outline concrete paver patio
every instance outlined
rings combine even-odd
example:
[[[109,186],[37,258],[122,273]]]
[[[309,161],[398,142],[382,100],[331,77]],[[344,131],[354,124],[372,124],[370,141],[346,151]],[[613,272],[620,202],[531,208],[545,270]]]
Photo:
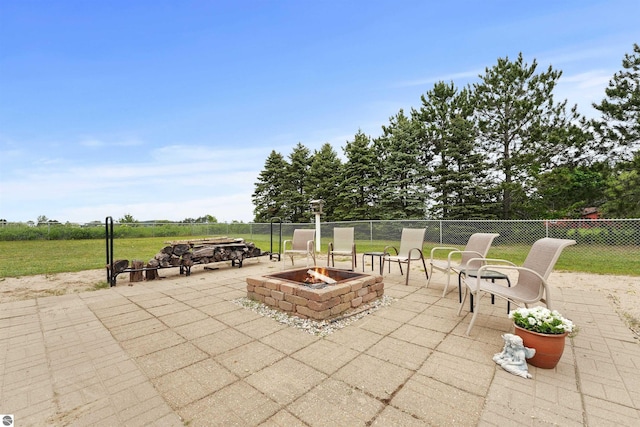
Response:
[[[394,302],[323,338],[284,325],[230,302],[246,295],[246,278],[282,269],[279,264],[262,260],[245,263],[243,268],[222,268],[214,272],[195,270],[191,276],[128,285],[122,277],[116,288],[0,304],[0,413],[14,415],[16,425],[139,426],[221,425],[262,426],[365,426],[478,425],[640,425],[640,343],[615,313],[609,301],[592,291],[553,288],[556,307],[581,327],[578,335],[569,340],[560,364],[552,371],[529,367],[534,379],[524,379],[505,372],[490,359],[502,349],[501,333],[512,332],[504,301],[485,301],[470,338],[464,335],[469,321],[468,311],[457,317],[458,290],[441,297],[445,276],[437,274],[428,289],[423,275],[412,273],[407,287],[397,270],[385,275],[385,294],[394,298]]]

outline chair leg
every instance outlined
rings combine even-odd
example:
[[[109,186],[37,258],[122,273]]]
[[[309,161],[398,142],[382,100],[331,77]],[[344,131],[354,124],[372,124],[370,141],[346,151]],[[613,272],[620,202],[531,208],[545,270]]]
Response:
[[[408,286],[409,277],[410,273],[410,264],[411,258],[409,257],[407,261],[407,272],[405,282],[405,286]],[[400,266],[400,263],[399,264]]]
[[[426,263],[425,262],[424,258],[421,258],[423,265],[423,266],[427,281],[427,286],[428,286],[430,279],[430,277],[427,271]]]
[[[457,314],[459,317],[461,314],[461,312],[463,307],[466,302],[467,295],[468,293],[468,289],[465,284],[465,286],[464,293],[460,302],[459,308]]]
[[[447,268],[448,269],[444,272],[447,274],[447,281],[444,288],[442,297],[444,298],[446,296],[448,287],[449,287],[450,283],[450,279],[451,273],[449,269]]]
[[[475,302],[473,308],[473,315],[471,319],[470,323],[466,332],[466,335],[469,336],[472,328],[476,320],[479,310],[478,308],[479,304],[478,305],[480,297],[478,296],[475,298]]]

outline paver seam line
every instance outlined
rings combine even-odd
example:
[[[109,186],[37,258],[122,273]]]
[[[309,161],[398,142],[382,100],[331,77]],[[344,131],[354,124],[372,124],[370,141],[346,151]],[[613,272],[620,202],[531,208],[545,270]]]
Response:
[[[59,398],[59,394],[55,388],[53,383],[53,379],[51,361],[49,351],[44,334],[44,326],[41,314],[41,308],[39,302],[39,298],[35,298],[35,303],[37,310],[38,321],[40,325],[40,329],[39,334],[41,337],[44,349],[46,359],[47,367],[49,378],[49,383],[52,391],[53,401],[53,405],[56,411],[50,416],[53,417],[57,415],[57,414],[61,413],[60,406]]]
[[[488,389],[486,394],[483,395],[474,393],[468,390],[462,389],[458,387],[433,377],[429,377],[434,381],[438,382],[442,384],[464,392],[474,394],[483,399],[482,409],[478,417],[478,424],[482,421],[483,417],[487,410],[488,399],[485,398],[489,391]],[[458,320],[455,327],[451,330],[453,330],[465,321],[463,320],[468,316],[457,316]],[[435,354],[437,352],[439,347],[443,345],[444,339],[443,339],[434,347],[431,354]],[[489,382],[489,390],[496,376],[496,370],[494,366],[492,377]],[[428,361],[431,356],[428,356],[422,364],[421,367]],[[391,405],[391,406],[402,411],[401,409]],[[408,414],[413,416],[415,414]],[[439,298],[438,301],[441,299],[443,298]],[[425,310],[429,309],[427,307]],[[405,385],[403,383],[402,387]],[[411,377],[413,377],[413,373]]]
[[[157,389],[155,385],[145,373],[145,372],[140,366],[136,358],[129,356],[128,352],[122,347],[120,341],[111,335],[113,339],[117,342],[121,349],[128,355],[130,359],[136,366],[146,380],[149,381],[153,388],[161,398],[166,405],[171,409],[171,405],[167,401],[160,391]],[[204,350],[200,348],[190,340],[184,340],[186,341],[164,349],[158,350],[149,354],[153,354],[158,352],[163,351],[169,348],[176,347],[183,344],[187,342],[191,344],[199,350],[204,352]],[[147,312],[147,310],[125,296],[126,299],[137,306],[141,309]],[[160,319],[154,315],[151,316],[156,319],[166,326],[172,328],[165,323]],[[195,403],[210,396],[216,392],[205,396],[198,400],[190,403],[191,404]],[[180,369],[184,369],[190,366],[192,366],[200,362],[200,360],[189,365],[181,367]],[[235,384],[243,379],[238,377],[237,380],[229,384],[230,385]],[[170,295],[165,295],[167,296],[173,299]],[[111,331],[103,325],[107,329],[111,334]],[[227,368],[221,365],[223,369]],[[235,375],[230,371],[231,374]],[[183,421],[188,421],[187,419]],[[212,316],[206,315],[210,317]],[[174,412],[177,413],[177,411]]]
[[[137,358],[130,358],[135,364],[142,373],[143,371],[143,376],[150,381],[154,389],[167,405],[171,407],[169,404],[152,382],[140,367],[136,359]],[[239,382],[245,382],[248,386],[254,387],[244,381],[244,379],[236,376],[238,378],[232,382],[227,385],[228,386],[235,384]],[[202,398],[195,401],[188,403],[190,404],[194,404],[204,399],[205,399],[218,392],[219,390],[215,392],[202,397]],[[190,340],[185,339],[185,341],[191,344],[197,348],[201,351],[206,352]],[[127,296],[126,298],[132,303],[139,307],[141,310],[148,311],[135,302],[130,300]],[[154,315],[151,315],[166,326],[172,328],[164,322],[159,318]],[[198,361],[186,366],[181,367],[180,369],[184,369],[190,366],[193,366],[201,361]],[[213,317],[206,313],[205,313],[197,308],[192,308],[204,314],[208,317],[213,318]],[[220,366],[226,370],[230,373],[235,376],[235,374],[222,365]],[[148,354],[153,354],[162,351],[166,350],[167,348],[159,350]],[[184,343],[177,344],[168,348],[176,347],[176,346],[184,344]],[[114,336],[114,340],[120,345],[120,343]],[[164,294],[171,298],[175,300],[171,295]],[[225,325],[231,328],[236,329],[231,325]],[[229,350],[221,354],[229,353]],[[128,354],[126,350],[123,349],[124,352]],[[256,389],[257,392],[261,393],[260,391]],[[211,356],[208,357],[213,359]],[[182,409],[181,407],[177,410]],[[232,302],[226,301],[230,303]],[[162,293],[164,292],[159,292]],[[254,340],[257,341],[259,340]],[[189,420],[184,420],[187,421]]]
[[[413,378],[435,352],[442,343],[442,340],[433,350],[429,356],[415,369],[404,368],[411,372],[405,381],[401,384],[386,398],[380,398],[365,390],[359,389],[360,392],[382,403],[382,407],[365,425],[371,425],[380,416],[387,406],[390,406],[397,410],[410,416],[416,419],[416,415],[405,411],[392,403],[394,396],[403,389],[407,382]],[[486,397],[485,395],[477,394],[452,385],[435,378],[430,377],[432,380],[466,393],[471,393],[483,398]],[[357,388],[350,385],[339,379],[334,377],[338,371],[327,378],[342,382],[349,387],[353,388]],[[373,355],[368,355],[384,362],[389,362],[389,361],[381,359]],[[394,330],[383,336],[381,340],[385,337],[388,337]],[[419,287],[410,293],[418,292],[421,288]],[[483,408],[483,412],[486,404],[486,399],[484,399]],[[490,383],[492,382],[496,371],[495,370]],[[465,318],[461,317],[458,324]],[[478,421],[480,421],[482,415],[481,413]],[[296,401],[293,401],[287,407]],[[420,314],[416,312],[416,316]],[[427,310],[429,306],[424,309]]]
[[[574,345],[573,338],[570,338],[571,344],[571,348],[573,355],[577,388],[580,395],[583,409],[583,421],[585,425],[588,425],[588,411],[585,399],[586,395],[581,387],[580,372],[576,353],[574,350]],[[615,323],[622,322],[626,329],[635,335],[635,331],[628,327],[625,322],[621,320],[616,305],[611,303],[611,299],[607,298],[602,302],[598,303],[599,306],[606,306],[611,309],[612,307],[616,316]],[[613,354],[607,340],[602,340],[602,345],[606,347],[609,355]],[[617,364],[613,363],[612,365],[617,373],[619,378],[623,378],[624,376],[620,371]],[[621,384],[627,394],[632,396],[632,394],[623,380]],[[637,410],[637,408],[632,405],[631,406],[616,402],[619,404],[626,407]],[[607,296],[610,297],[611,293]]]
[[[249,383],[245,381],[245,378],[236,377],[238,378],[235,381],[231,382],[224,387],[211,393],[204,396],[183,406],[178,408],[174,411],[183,421],[187,425],[192,421],[191,419],[187,420],[182,417],[184,416],[179,413],[188,406],[194,405],[219,393],[223,390],[227,388],[236,384],[243,383],[249,387],[253,389],[259,394],[263,396],[275,404],[278,405],[279,409],[274,415],[281,410],[285,408],[284,406],[272,399],[264,393],[257,389]],[[273,415],[264,420],[265,421],[270,419]],[[166,401],[161,394],[162,399]],[[170,405],[167,403],[168,407]]]
[[[573,358],[574,370],[575,374],[576,388],[580,397],[580,399],[582,410],[583,425],[588,426],[589,422],[588,411],[587,413],[586,407],[585,396],[581,386],[581,383],[579,366],[574,346],[573,338],[570,338],[571,347],[570,346]]]
[[[366,425],[371,425],[379,416],[388,405],[415,418],[415,415],[407,412],[396,406],[391,403],[392,399],[417,372],[419,370],[429,357],[429,355],[416,370],[406,369],[411,372],[407,379],[401,384],[386,398],[380,398],[367,391],[351,385],[335,377],[335,376],[339,369],[329,376],[314,388],[316,388],[325,381],[329,379],[343,383],[349,388],[356,389],[358,390],[367,396],[383,404],[381,408],[371,419],[367,421]],[[287,404],[281,407],[281,410],[284,409],[298,419],[293,412],[289,410],[289,407],[307,394],[305,393]],[[389,335],[394,331],[398,329],[397,328],[383,336],[378,342]],[[290,355],[284,357],[291,357],[304,349],[300,349]],[[389,362],[371,355],[369,356],[385,362]],[[411,293],[417,292],[419,290],[417,289]],[[346,366],[349,362],[347,362],[342,366]],[[324,335],[323,340],[328,338]],[[360,354],[365,353],[362,350]],[[374,344],[368,347],[371,348]],[[417,316],[420,313],[416,313]]]
[[[59,400],[60,396],[58,390],[55,389],[51,375],[52,375],[52,368],[50,354],[48,346],[45,345],[45,352],[47,360],[47,366],[51,380],[50,383],[52,390],[53,400],[55,411],[51,416],[52,418],[65,417],[81,410],[86,405],[82,405],[66,412],[61,410]],[[41,331],[45,330],[42,321],[41,312],[39,302],[39,298],[36,298],[36,304],[38,307],[38,317],[41,327]],[[108,327],[107,329],[83,300],[84,309],[88,310],[95,319],[108,331]],[[119,415],[119,411],[115,411],[119,423],[122,425],[123,421]],[[101,386],[108,390],[108,389],[103,380],[98,376]],[[91,364],[95,372],[97,372],[94,360],[91,358]],[[114,402],[109,395],[108,399],[113,408]],[[76,324],[72,325],[74,330],[76,330]],[[43,336],[43,342],[44,340],[44,333],[42,332]]]
[[[145,380],[147,382],[152,386],[157,395],[168,408],[171,408],[168,403],[159,391],[155,387],[150,379],[134,357],[131,357],[129,353],[123,348],[120,341],[115,337],[113,335],[108,327],[102,323],[102,321],[93,311],[89,306],[85,304],[85,307],[91,314],[109,334],[111,338],[118,346],[121,350],[135,366]],[[115,412],[120,424],[125,424],[129,420],[122,420],[121,415],[122,411],[115,410]],[[123,296],[126,300],[147,312],[140,305],[134,302],[127,296]],[[102,378],[100,378],[100,383],[107,391],[109,389]],[[108,398],[113,408],[115,403],[112,398],[111,393],[110,392]],[[94,370],[98,370],[95,364],[95,359],[91,361]]]

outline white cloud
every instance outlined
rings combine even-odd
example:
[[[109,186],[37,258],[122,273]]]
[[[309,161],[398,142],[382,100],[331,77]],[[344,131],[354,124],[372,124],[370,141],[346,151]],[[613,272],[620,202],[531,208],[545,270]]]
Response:
[[[605,90],[613,74],[605,70],[593,70],[571,75],[563,75],[558,82],[554,92],[556,101],[567,99],[570,107],[577,103],[580,112],[589,118],[596,118],[600,113],[592,107],[592,103],[599,103],[605,96]]]
[[[132,147],[144,145],[144,142],[140,139],[128,137],[124,138],[115,138],[111,141],[97,138],[93,137],[85,137],[80,140],[79,145],[89,148],[117,147]]]
[[[232,150],[222,150],[205,147],[169,146],[160,148],[156,154],[132,164],[108,164],[104,162],[69,166],[72,161],[44,159],[26,167],[22,166],[3,177],[3,181],[0,187],[0,200],[12,202],[0,205],[0,216],[11,221],[25,221],[43,214],[60,221],[87,222],[109,215],[116,217],[130,213],[139,220],[156,219],[180,220],[210,214],[222,221],[240,220],[247,222],[253,218],[253,208],[251,201],[253,186],[266,155],[262,149]]]
[[[455,80],[460,80],[477,79],[478,76],[484,73],[484,69],[478,69],[474,70],[459,72],[437,76],[426,77],[421,79],[412,80],[400,82],[395,85],[397,87],[404,87],[423,86],[427,85],[434,84],[441,81],[448,83],[452,81],[458,85],[460,84]]]
[[[194,218],[209,214],[213,215],[220,222],[229,222],[236,221],[251,222],[253,218],[253,207],[249,195],[237,193],[232,193],[227,195],[195,198],[176,202],[172,200],[170,194],[155,201],[146,200],[138,202],[124,203],[111,202],[99,204],[64,207],[48,217],[55,218],[62,218],[66,221],[83,223],[95,220],[103,221],[105,217],[111,216],[115,221],[127,214],[131,214],[136,220],[169,220],[178,221],[188,218]]]

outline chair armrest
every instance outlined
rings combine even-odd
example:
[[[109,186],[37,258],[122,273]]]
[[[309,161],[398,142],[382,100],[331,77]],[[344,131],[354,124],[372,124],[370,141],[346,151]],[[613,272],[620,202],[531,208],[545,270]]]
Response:
[[[390,246],[385,246],[383,250],[383,257],[386,256],[390,255],[389,249],[393,249],[394,250],[396,255],[399,253],[396,247],[392,246],[388,245]]]
[[[517,267],[513,262],[507,260],[501,259],[487,258],[479,257],[477,258],[473,258],[468,261],[468,264],[471,264],[475,262],[480,262],[482,267],[486,266],[487,263],[491,262],[494,268],[504,268],[507,266]]]
[[[478,269],[478,273],[475,281],[476,285],[474,288],[469,282],[468,283],[466,277],[464,281],[473,292],[479,291],[481,282],[482,271],[490,269],[510,269],[519,268],[513,262],[506,260],[502,259],[486,258],[473,258],[469,260],[467,265],[475,263],[482,263]],[[495,264],[486,264],[489,262],[493,262]]]
[[[451,264],[452,259],[453,255],[455,255],[460,254],[461,256],[464,254],[471,254],[479,256],[477,257],[479,258],[483,258],[482,254],[476,251],[471,251],[457,250],[449,253],[448,260],[447,258],[449,267]],[[473,258],[467,262],[467,266],[472,264],[472,260],[476,260],[478,258]]]
[[[478,269],[477,282],[477,289],[481,288],[480,287],[480,279],[482,275],[482,271],[490,269],[512,270],[517,271],[519,275],[522,272],[526,272],[532,274],[538,278],[542,282],[544,290],[544,296],[541,300],[545,302],[547,308],[551,309],[551,305],[550,296],[548,285],[546,279],[537,272],[531,269],[525,267],[517,266],[512,263],[508,263],[511,265],[505,264],[488,264],[484,265]]]
[[[408,259],[412,259],[410,260],[417,259],[423,259],[423,252],[421,248],[411,248],[408,253]],[[413,258],[412,255],[414,251],[417,251],[419,253],[419,257],[417,258]]]
[[[458,248],[454,247],[435,247],[431,249],[430,254],[430,258],[431,262],[434,258],[434,255],[436,251],[441,251],[445,250],[452,251],[458,250]]]

